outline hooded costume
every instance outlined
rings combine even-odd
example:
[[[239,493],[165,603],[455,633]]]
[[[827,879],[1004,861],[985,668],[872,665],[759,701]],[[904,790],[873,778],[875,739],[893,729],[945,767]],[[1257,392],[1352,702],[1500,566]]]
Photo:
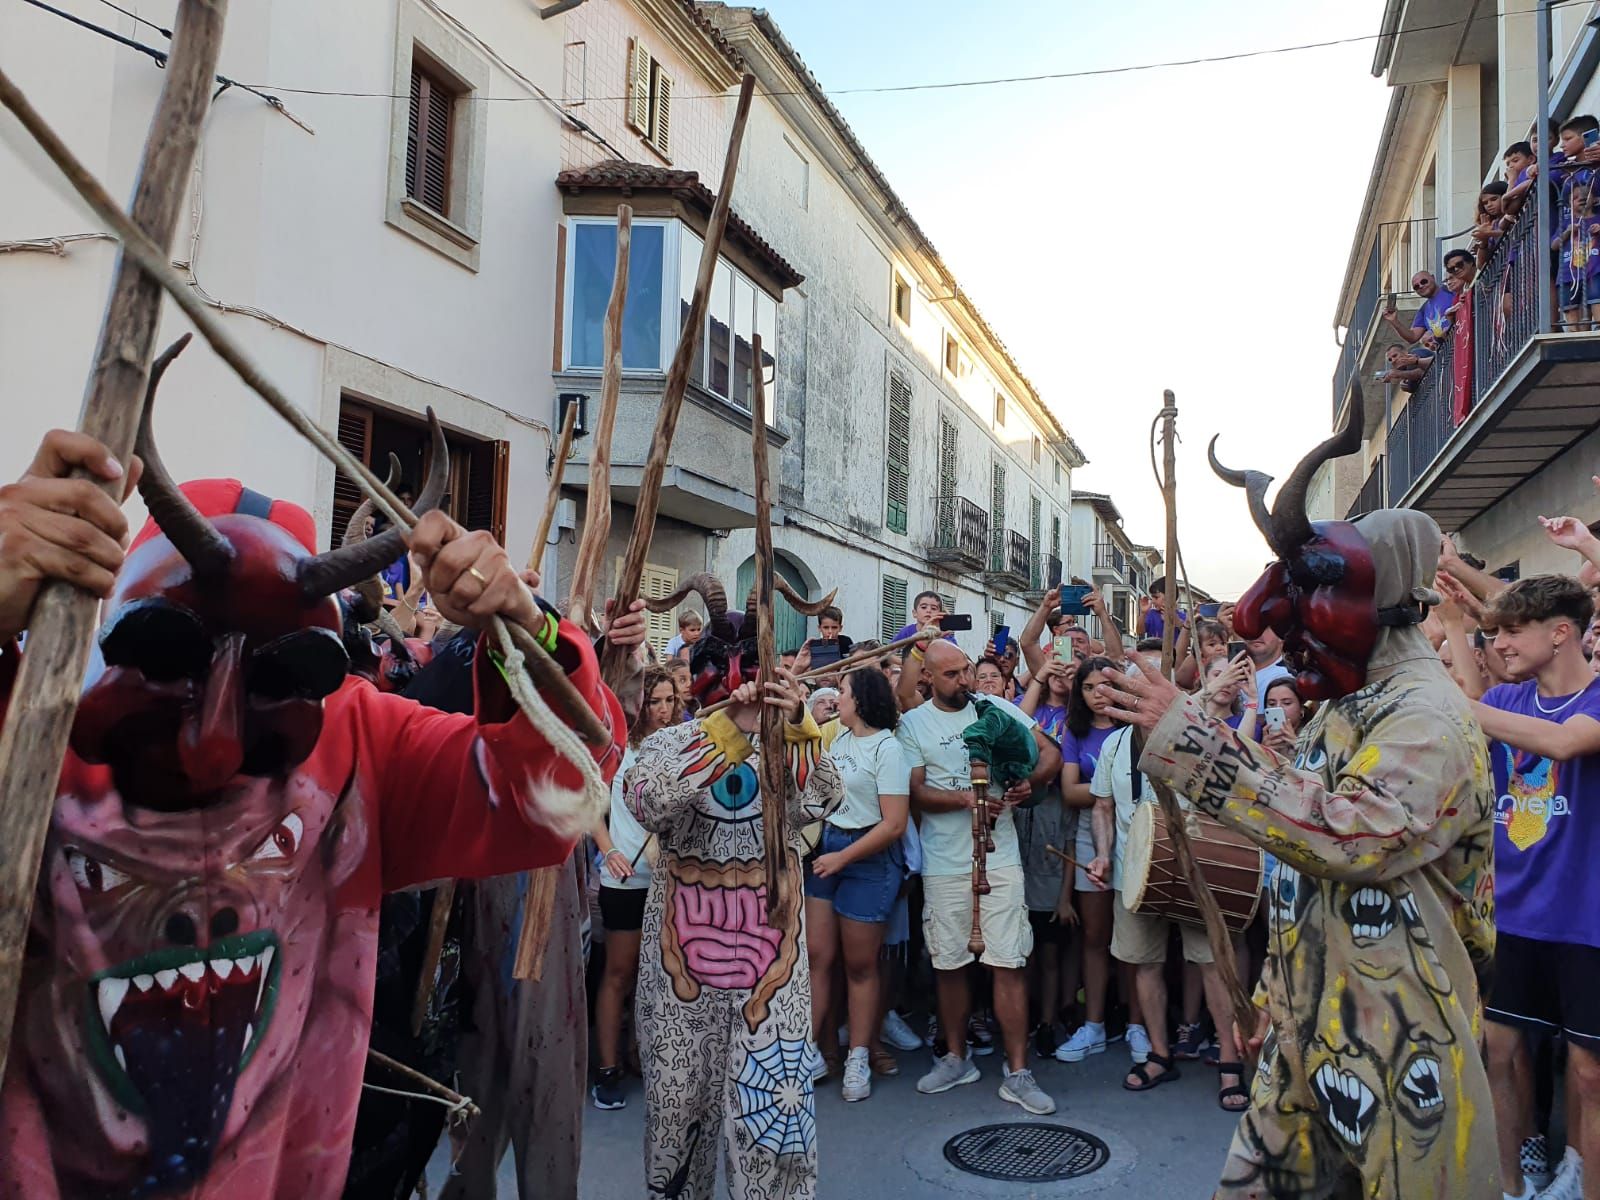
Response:
[[[1250,492],[1252,512],[1280,560],[1240,599],[1234,627],[1245,638],[1278,631],[1303,693],[1324,702],[1300,735],[1290,763],[1206,716],[1197,696],[1175,702],[1149,737],[1139,769],[1188,796],[1199,809],[1246,834],[1281,861],[1269,892],[1268,958],[1256,998],[1273,1022],[1222,1176],[1219,1198],[1499,1196],[1492,1104],[1479,1051],[1479,981],[1493,954],[1493,787],[1485,741],[1461,692],[1419,628],[1442,537],[1431,517],[1409,510],[1381,510],[1354,522],[1307,522],[1303,504],[1310,477],[1321,464],[1360,445],[1361,405],[1357,394],[1346,427],[1301,463],[1268,513],[1265,475],[1217,471]]]
[[[35,903],[12,1051],[0,1095],[0,1196],[8,1200],[122,1200],[180,1194],[188,1200],[314,1200],[338,1196],[345,1179],[372,1009],[380,895],[439,877],[498,874],[563,861],[584,821],[579,770],[557,756],[514,706],[497,669],[478,653],[476,719],[428,710],[349,675],[335,593],[372,575],[402,551],[397,532],[316,556],[310,516],[225,479],[174,486],[150,441],[148,404],[137,448],[146,465],[140,488],[151,516],[119,574],[63,767]],[[587,638],[548,616],[544,640],[589,702],[619,732],[622,714],[602,684]],[[435,423],[433,462],[439,466],[418,504],[424,511],[442,496],[448,455]],[[604,775],[616,770],[620,746],[596,750]]]
[[[649,1195],[712,1200],[718,1148],[723,1148],[725,1177],[734,1200],[808,1200],[815,1195],[817,1166],[812,1073],[821,1059],[813,1043],[809,977],[800,912],[789,930],[768,925],[758,757],[766,752],[721,712],[659,731],[644,740],[624,781],[624,800],[644,828],[658,835],[661,853],[652,874],[643,927],[635,1012],[646,1091],[646,1174]],[[788,867],[797,893],[803,827],[826,816],[844,797],[841,776],[823,750],[822,734],[808,711],[800,724],[784,722],[784,753],[793,784],[788,793]],[[754,621],[747,613],[744,642],[727,619],[725,594],[713,578],[697,576],[677,595],[651,605],[673,608],[692,586],[706,601],[710,620],[690,664],[701,703],[711,704],[753,675]]]

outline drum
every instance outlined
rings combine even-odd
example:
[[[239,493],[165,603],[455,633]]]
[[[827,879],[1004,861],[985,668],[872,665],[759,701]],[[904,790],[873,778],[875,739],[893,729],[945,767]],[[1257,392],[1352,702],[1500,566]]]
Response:
[[[1124,849],[1122,897],[1127,910],[1203,925],[1203,916],[1181,871],[1161,806],[1149,802],[1136,805]],[[1264,862],[1262,851],[1243,835],[1202,814],[1185,812],[1190,843],[1202,875],[1221,910],[1226,926],[1234,935],[1243,932],[1251,922],[1261,897]]]

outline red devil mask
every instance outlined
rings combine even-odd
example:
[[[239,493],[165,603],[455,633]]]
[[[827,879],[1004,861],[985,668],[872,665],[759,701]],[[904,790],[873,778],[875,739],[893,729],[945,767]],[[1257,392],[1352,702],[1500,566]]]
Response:
[[[323,699],[342,685],[348,664],[334,594],[375,574],[405,551],[397,530],[318,556],[310,516],[296,505],[268,499],[232,480],[204,480],[177,487],[164,467],[151,434],[152,403],[147,402],[136,448],[145,465],[139,488],[151,516],[120,572],[98,643],[104,666],[83,695],[72,735],[72,749],[84,761],[111,766],[120,795],[130,805],[175,811],[206,806],[235,775],[274,776],[308,758],[321,733]],[[445,489],[449,458],[441,430],[430,412],[434,467],[419,502],[418,513],[436,506]]]
[[[1306,492],[1316,471],[1327,462],[1360,449],[1364,399],[1356,383],[1344,426],[1297,465],[1269,511],[1264,494],[1273,477],[1257,471],[1233,471],[1218,463],[1214,438],[1208,451],[1213,469],[1227,482],[1246,491],[1253,519],[1278,558],[1243,596],[1234,613],[1235,631],[1250,640],[1270,629],[1283,639],[1285,660],[1296,673],[1299,690],[1308,699],[1329,700],[1355,692],[1365,683],[1369,661],[1382,626],[1417,623],[1424,615],[1417,604],[1379,611],[1375,600],[1376,578],[1372,548],[1354,524],[1344,521],[1310,522],[1305,511]]]

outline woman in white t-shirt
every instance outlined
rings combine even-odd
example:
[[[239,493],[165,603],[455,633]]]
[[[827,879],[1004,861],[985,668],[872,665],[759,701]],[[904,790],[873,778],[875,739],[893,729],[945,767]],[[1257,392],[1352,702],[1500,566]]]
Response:
[[[650,838],[623,801],[623,779],[635,760],[638,744],[656,731],[679,722],[682,715],[678,692],[669,668],[652,666],[645,673],[642,708],[629,733],[629,744],[613,781],[609,825],[595,829],[593,837],[603,856],[599,902],[606,949],[604,972],[596,994],[594,1013],[597,1071],[591,1094],[595,1107],[607,1110],[625,1108],[619,1047],[624,1006],[636,982],[644,910],[651,878],[650,861],[653,856]]]
[[[842,950],[847,987],[850,1050],[844,1066],[843,1098],[849,1102],[870,1096],[870,1050],[880,1020],[878,959],[887,921],[893,911],[905,871],[900,841],[909,817],[909,765],[894,732],[899,714],[888,680],[876,669],[846,674],[839,699],[839,730],[828,748],[841,773],[845,790],[844,802],[826,819],[817,855],[810,861],[805,881],[807,938],[813,988],[814,1037],[821,1044],[834,962]]]

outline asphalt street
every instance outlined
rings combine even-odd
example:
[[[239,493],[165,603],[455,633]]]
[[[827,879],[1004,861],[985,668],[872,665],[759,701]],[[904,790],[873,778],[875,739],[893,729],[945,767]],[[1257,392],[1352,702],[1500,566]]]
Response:
[[[901,1076],[875,1080],[871,1099],[848,1105],[840,1098],[837,1079],[818,1086],[817,1106],[821,1200],[904,1200],[946,1197],[1016,1198],[1094,1194],[1204,1200],[1211,1195],[1237,1117],[1218,1109],[1216,1071],[1202,1064],[1183,1064],[1183,1078],[1144,1094],[1128,1093],[1119,1085],[1129,1062],[1125,1048],[1117,1046],[1080,1064],[1034,1063],[1039,1082],[1057,1100],[1057,1114],[1037,1119],[997,1097],[1001,1068],[998,1055],[979,1059],[983,1079],[938,1096],[920,1096],[913,1085],[928,1061],[927,1052],[900,1053]],[[947,1140],[977,1126],[1016,1121],[1065,1125],[1099,1137],[1110,1153],[1104,1167],[1079,1178],[1042,1184],[999,1182],[956,1170],[944,1157]],[[626,1109],[608,1112],[585,1109],[581,1196],[586,1200],[644,1197],[642,1088],[630,1078]],[[509,1154],[500,1172],[500,1198],[517,1197]],[[429,1179],[437,1188],[448,1161],[437,1155]]]

